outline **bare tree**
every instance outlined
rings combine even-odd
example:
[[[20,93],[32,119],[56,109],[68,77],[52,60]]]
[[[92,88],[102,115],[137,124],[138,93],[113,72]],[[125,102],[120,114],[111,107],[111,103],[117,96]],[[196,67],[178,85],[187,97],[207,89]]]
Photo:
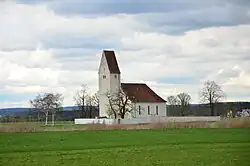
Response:
[[[186,93],[181,93],[177,95],[177,102],[179,106],[180,104],[181,108],[181,115],[184,116],[186,110],[189,109],[191,98],[192,97],[188,94]]]
[[[117,114],[118,112],[113,103],[114,103],[112,98],[110,98],[112,97],[107,94],[108,98],[109,98],[108,101],[109,101],[107,113],[108,116],[113,118],[116,119],[117,119]]]
[[[124,119],[126,114],[129,113],[130,113],[134,110],[133,103],[130,101],[134,99],[132,99],[127,96],[122,90],[118,90],[120,91],[112,95],[109,93],[107,93],[107,95],[109,103],[109,108],[107,113],[111,116],[113,116],[115,119],[121,117],[119,118]]]
[[[80,90],[78,90],[76,94],[73,98],[74,102],[75,100],[75,105],[77,106],[77,110],[81,112],[81,116],[82,118],[86,117],[86,113],[85,106],[86,99],[88,95],[87,92],[87,87],[84,83],[83,86],[82,84]]]
[[[97,93],[96,93],[92,95],[87,95],[86,98],[86,106],[88,106],[89,110],[90,118],[92,118],[93,107],[98,107],[99,103],[99,99],[97,95]]]
[[[178,105],[178,101],[176,97],[174,96],[171,96],[167,97],[167,104],[170,105]]]
[[[43,96],[40,94],[38,94],[35,99],[31,100],[30,101],[31,106],[33,109],[33,111],[37,111],[38,115],[38,121],[40,118],[40,112],[44,113],[45,115],[45,125],[47,125],[48,119],[49,110],[46,109],[44,105]]]
[[[202,103],[209,103],[210,106],[211,116],[214,116],[215,108],[215,104],[225,97],[225,93],[223,92],[222,88],[213,81],[208,81],[210,80],[206,81],[203,88],[200,92],[200,99]]]
[[[31,106],[37,110],[39,112],[41,112],[45,114],[45,125],[49,124],[48,123],[48,116],[50,112],[52,115],[52,125],[54,125],[54,119],[56,112],[60,110],[61,108],[63,99],[62,94],[56,93],[45,93],[44,95],[38,94],[35,99],[31,100],[30,101]]]
[[[54,124],[55,120],[56,112],[57,112],[63,109],[62,106],[63,102],[63,98],[62,94],[58,93],[54,93],[56,94],[51,94],[48,96],[49,98],[48,102],[51,102],[51,106],[52,106],[51,110],[52,118],[52,126],[54,126],[55,122]]]
[[[92,99],[94,106],[100,107],[99,106],[99,98],[97,93],[95,93],[92,95]]]

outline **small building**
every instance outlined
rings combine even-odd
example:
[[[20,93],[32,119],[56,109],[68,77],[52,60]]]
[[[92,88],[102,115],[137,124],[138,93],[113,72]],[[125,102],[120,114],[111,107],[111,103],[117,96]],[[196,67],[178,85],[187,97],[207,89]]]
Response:
[[[116,57],[114,51],[104,50],[102,54],[101,60],[98,73],[99,77],[99,88],[98,92],[99,98],[99,117],[108,117],[107,113],[109,108],[109,100],[107,96],[108,92],[110,95],[118,93],[121,90],[126,94],[134,106],[134,110],[128,115],[125,117],[138,117],[161,116],[167,116],[166,109],[166,101],[154,92],[149,86],[144,83],[121,83],[121,74]]]

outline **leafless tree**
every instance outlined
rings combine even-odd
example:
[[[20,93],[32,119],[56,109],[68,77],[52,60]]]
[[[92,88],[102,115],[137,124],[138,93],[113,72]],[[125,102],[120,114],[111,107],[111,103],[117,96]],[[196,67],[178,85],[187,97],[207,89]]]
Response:
[[[56,94],[50,94],[49,97],[50,97],[48,101],[51,102],[52,107],[53,106],[51,110],[52,118],[52,126],[54,126],[55,119],[56,113],[57,112],[64,109],[62,107],[63,102],[63,98],[62,94],[58,93],[54,93]]]
[[[99,103],[99,99],[97,93],[96,93],[92,95],[87,95],[86,98],[86,106],[88,106],[90,112],[89,115],[90,113],[90,118],[92,118],[92,115],[93,107],[98,107]]]
[[[63,99],[62,94],[56,93],[45,93],[44,95],[38,94],[35,99],[31,100],[30,101],[31,106],[39,112],[41,112],[45,114],[45,125],[49,124],[48,123],[48,116],[50,112],[52,116],[52,125],[54,125],[54,121],[57,110],[58,112],[61,108],[62,110],[62,105]]]
[[[97,93],[94,93],[94,95],[92,95],[92,99],[94,106],[100,107],[99,106],[99,98]]]
[[[117,109],[115,108],[112,100],[111,97],[108,99],[109,103],[107,113],[108,116],[112,118],[117,119]]]
[[[107,114],[108,112],[108,115],[112,116],[116,119],[117,118],[125,119],[124,118],[127,113],[131,113],[134,109],[134,106],[132,102],[130,101],[134,99],[132,99],[128,96],[121,90],[118,91],[118,92],[112,95],[109,93],[107,93],[107,95],[109,103],[108,108],[109,108]]]
[[[199,93],[201,103],[209,103],[210,106],[211,116],[214,116],[215,108],[215,104],[221,100],[225,97],[225,94],[220,86],[213,81],[209,81],[209,80],[205,82],[203,89],[201,89]]]
[[[167,104],[170,105],[178,105],[178,101],[176,97],[174,96],[168,96],[167,99]]]
[[[189,94],[185,93],[181,93],[177,95],[177,102],[179,106],[180,104],[181,108],[181,115],[184,116],[186,110],[188,110],[190,105],[191,97]]]
[[[44,113],[45,115],[45,125],[47,125],[48,117],[48,115],[49,111],[45,109],[43,98],[44,97],[40,94],[38,94],[35,98],[35,99],[29,101],[31,106],[33,109],[31,109],[35,112],[36,110],[38,114],[38,121],[40,118],[40,112]]]
[[[98,106],[99,104],[99,99],[96,93],[92,95],[87,94],[89,95],[86,96],[86,105],[91,106]]]
[[[86,117],[86,112],[85,108],[87,96],[88,96],[87,91],[87,87],[84,83],[83,86],[82,84],[80,90],[78,90],[76,94],[73,98],[74,102],[75,100],[75,105],[77,106],[77,110],[81,112],[81,116],[82,118]]]

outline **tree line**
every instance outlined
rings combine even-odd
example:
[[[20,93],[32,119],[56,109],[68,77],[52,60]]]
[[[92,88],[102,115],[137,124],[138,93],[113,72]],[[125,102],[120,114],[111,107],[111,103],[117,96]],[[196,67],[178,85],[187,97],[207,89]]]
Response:
[[[200,103],[207,104],[209,104],[210,110],[210,115],[213,116],[215,115],[215,107],[216,103],[220,102],[226,96],[224,92],[220,86],[214,81],[211,81],[209,80],[204,83],[204,87],[199,91],[199,97]],[[184,115],[185,111],[187,111],[189,108],[191,100],[191,96],[189,94],[185,93],[181,93],[175,96],[171,96],[167,97],[167,104],[171,106],[179,106],[181,109],[181,115],[185,116]]]
[[[50,92],[51,93],[38,94],[35,98],[35,99],[29,101],[31,106],[32,110],[33,111],[37,112],[39,117],[39,114],[43,114],[45,117],[45,125],[48,125],[48,118],[50,114],[51,116],[52,126],[54,126],[55,116],[58,111],[63,111],[63,102],[64,98],[62,94],[58,93]],[[76,111],[80,112],[82,118],[86,117],[86,106],[89,106],[91,112],[94,106],[98,107],[99,101],[97,93],[92,94],[88,93],[87,87],[84,83],[73,97],[74,104],[76,107]]]
[[[49,113],[52,117],[52,125],[54,125],[54,121],[56,112],[62,110],[63,98],[62,94],[58,93],[46,93],[42,95],[38,94],[35,99],[29,101],[31,105],[37,112],[45,114],[45,125],[49,124],[48,123],[48,119]],[[135,110],[134,105],[131,101],[131,97],[129,98],[121,89],[115,94],[111,94],[107,91],[107,96],[109,104],[108,105],[108,110],[107,114],[111,117],[116,119],[117,118],[125,118],[126,113],[130,113]],[[225,97],[225,94],[220,86],[213,81],[205,81],[205,83],[203,88],[199,91],[199,97],[201,103],[209,103],[211,116],[214,116],[215,110],[215,104],[220,101]],[[80,89],[73,98],[74,103],[77,109],[77,110],[81,112],[81,117],[86,117],[86,106],[89,106],[92,110],[92,106],[99,106],[99,101],[97,93],[92,94],[88,93],[87,86],[83,84]],[[181,115],[184,116],[186,111],[189,109],[190,103],[192,99],[188,93],[183,92],[178,94],[175,96],[168,96],[166,102],[167,100],[167,105],[172,106],[177,106],[181,108]]]

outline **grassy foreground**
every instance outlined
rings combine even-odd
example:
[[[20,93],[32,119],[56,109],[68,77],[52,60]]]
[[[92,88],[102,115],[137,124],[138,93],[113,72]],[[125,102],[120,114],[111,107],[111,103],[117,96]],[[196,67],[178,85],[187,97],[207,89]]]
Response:
[[[0,165],[21,166],[54,166],[65,165],[78,166],[82,165],[91,166],[144,166],[154,166],[152,165],[164,166],[168,165],[175,166],[241,166],[248,165],[250,161],[250,129],[184,129],[148,130],[119,130],[97,131],[67,132],[52,132],[30,133],[0,133]]]

